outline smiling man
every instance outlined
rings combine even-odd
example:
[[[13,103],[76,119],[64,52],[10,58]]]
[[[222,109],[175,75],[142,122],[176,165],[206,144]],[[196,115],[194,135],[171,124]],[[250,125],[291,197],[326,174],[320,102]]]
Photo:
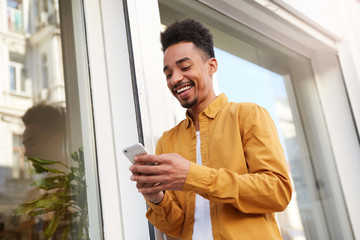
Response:
[[[290,201],[292,189],[282,148],[273,122],[265,109],[252,103],[230,103],[224,94],[216,96],[213,87],[213,76],[218,66],[214,54],[212,36],[199,22],[190,19],[170,25],[160,36],[164,54],[164,72],[169,90],[183,107],[187,109],[186,118],[172,129],[164,133],[157,144],[156,155],[139,155],[135,158],[136,164],[130,167],[133,174],[130,179],[137,182],[137,187],[147,200],[149,207],[147,214],[149,221],[159,229],[171,236],[183,239],[282,239],[275,218],[275,212],[284,210]],[[157,163],[149,166],[145,163]]]

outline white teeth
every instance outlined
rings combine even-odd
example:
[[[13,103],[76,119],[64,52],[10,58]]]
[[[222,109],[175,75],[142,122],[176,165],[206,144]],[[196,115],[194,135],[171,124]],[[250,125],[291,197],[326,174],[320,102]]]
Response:
[[[179,94],[184,91],[191,88],[191,86],[186,86],[178,90],[175,91]]]

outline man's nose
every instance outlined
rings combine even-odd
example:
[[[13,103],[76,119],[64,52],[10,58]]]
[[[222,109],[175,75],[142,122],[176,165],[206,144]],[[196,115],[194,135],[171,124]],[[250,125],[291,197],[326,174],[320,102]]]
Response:
[[[172,74],[171,80],[171,84],[174,85],[183,80],[183,75],[182,73],[178,71],[174,71]]]

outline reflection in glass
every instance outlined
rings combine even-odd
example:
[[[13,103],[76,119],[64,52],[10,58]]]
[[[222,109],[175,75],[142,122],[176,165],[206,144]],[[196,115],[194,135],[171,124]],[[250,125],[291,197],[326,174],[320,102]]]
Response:
[[[22,32],[23,30],[22,5],[22,1],[18,0],[7,0],[7,13],[8,27],[9,31],[18,32]]]
[[[266,108],[274,121],[279,133],[280,141],[284,149],[285,155],[291,170],[291,176],[295,187],[292,199],[287,209],[283,212],[277,214],[280,229],[285,240],[295,240],[314,239],[315,234],[308,229],[313,220],[308,219],[313,217],[310,210],[311,208],[311,201],[309,195],[309,190],[305,181],[307,177],[303,170],[302,164],[306,160],[304,156],[307,153],[301,152],[297,129],[301,126],[296,126],[293,116],[294,109],[290,106],[289,94],[292,95],[289,85],[290,78],[279,75],[266,69],[242,59],[220,49],[216,48],[215,53],[219,63],[219,68],[216,74],[215,79],[219,88],[218,91],[226,93],[230,101],[237,102],[254,102]],[[304,212],[305,208],[309,210]]]
[[[4,39],[0,56],[1,69],[10,69],[5,72],[3,78],[7,82],[0,85],[0,239],[88,239],[88,214],[83,146],[78,140],[76,144],[68,137],[69,123],[80,125],[80,116],[75,114],[68,116],[65,95],[65,86],[63,74],[61,41],[58,2],[45,0],[32,0],[28,1],[14,0],[0,0],[1,5],[7,5],[7,15],[0,15],[2,22],[8,23],[6,28],[0,28],[0,33]],[[76,133],[72,132],[73,135],[81,135],[80,128]]]
[[[10,66],[9,68],[10,80],[10,89],[12,90],[16,90],[16,70],[14,66]]]
[[[48,70],[47,57],[44,53],[44,55],[42,55],[41,59],[42,73],[41,78],[42,76],[42,87],[44,88],[48,88]]]

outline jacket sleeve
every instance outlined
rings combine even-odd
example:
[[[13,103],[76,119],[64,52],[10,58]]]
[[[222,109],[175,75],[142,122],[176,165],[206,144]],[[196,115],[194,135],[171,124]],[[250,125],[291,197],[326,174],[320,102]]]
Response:
[[[151,202],[146,199],[147,203],[149,207],[147,211],[146,216],[151,223],[161,231],[172,237],[180,237],[183,229],[184,219],[185,221],[185,216],[184,212],[181,208],[179,203],[177,200],[176,196],[173,191],[167,190],[165,193],[163,200],[159,204],[155,204]],[[156,150],[156,155],[160,155],[162,153],[161,146],[162,138],[159,139]]]
[[[240,132],[242,137],[244,154],[249,173],[243,174],[239,174],[224,168],[215,169],[191,163],[189,173],[182,191],[193,191],[212,201],[230,204],[242,212],[247,213],[262,213],[283,211],[290,201],[292,193],[292,188],[283,151],[278,136],[274,123],[266,110],[256,105],[251,105],[251,109],[244,114],[239,114],[239,118]]]

